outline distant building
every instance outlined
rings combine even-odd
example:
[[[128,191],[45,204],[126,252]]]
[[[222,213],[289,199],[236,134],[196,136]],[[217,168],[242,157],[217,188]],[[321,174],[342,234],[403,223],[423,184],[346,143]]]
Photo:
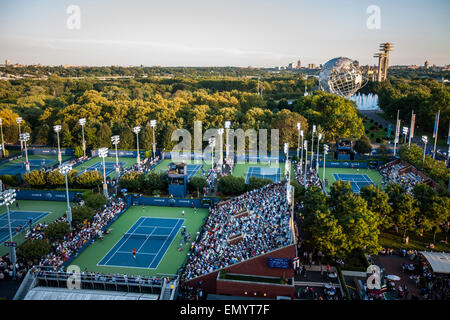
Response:
[[[316,65],[312,63],[313,64],[308,64],[308,68],[311,69],[316,69]]]
[[[288,67],[286,67],[290,70],[294,69],[293,68],[293,63],[289,63]]]
[[[425,69],[429,69],[430,65],[428,59],[426,62],[425,60],[424,67]]]
[[[297,62],[296,69],[300,69],[301,67],[301,60],[298,60]]]
[[[8,59],[6,59],[5,62],[5,66],[7,66],[11,65],[11,61]]]

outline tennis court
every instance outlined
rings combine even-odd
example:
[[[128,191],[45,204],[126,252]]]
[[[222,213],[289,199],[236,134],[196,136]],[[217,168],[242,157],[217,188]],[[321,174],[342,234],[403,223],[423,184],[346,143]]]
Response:
[[[367,175],[363,174],[344,174],[334,173],[333,175],[336,181],[340,180],[350,182],[352,189],[354,193],[359,193],[362,187],[375,184]]]
[[[58,157],[55,155],[29,155],[28,159],[30,163],[30,170],[38,170],[54,165],[58,163]],[[4,163],[0,165],[0,175],[4,175],[6,174],[10,175],[23,174],[26,172],[25,161],[24,155],[23,157]],[[65,161],[71,158],[71,156],[62,156],[62,161]]]
[[[16,211],[10,210],[10,217],[12,229],[13,238],[16,234],[16,227],[22,226],[23,227],[27,227],[30,220],[32,224],[36,223],[44,217],[51,213],[50,212],[32,211]],[[8,220],[7,211],[0,216],[0,243],[2,243],[9,240],[9,233]]]
[[[265,179],[270,179],[274,182],[277,182],[281,180],[281,175],[280,168],[266,167],[249,167],[246,178],[246,183],[248,183],[251,177],[255,177]]]
[[[78,175],[87,171],[99,171],[102,175],[103,173],[103,164],[100,160],[100,162],[96,162],[96,163],[86,168],[78,173]],[[105,172],[106,176],[110,175],[111,173],[115,172],[116,164],[116,162],[106,162],[105,160]],[[119,162],[119,166],[124,166],[125,164],[125,162]]]
[[[136,222],[122,237],[98,264],[98,266],[107,266],[137,268],[156,269],[184,222],[184,219],[168,218],[140,217]],[[132,249],[136,249],[136,257],[134,258],[132,254]]]

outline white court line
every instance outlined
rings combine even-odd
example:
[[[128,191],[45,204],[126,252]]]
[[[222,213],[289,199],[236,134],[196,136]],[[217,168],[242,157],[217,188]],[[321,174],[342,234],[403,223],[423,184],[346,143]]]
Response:
[[[150,268],[154,260],[159,254],[159,253],[161,250],[165,245],[167,241],[166,239],[163,244],[161,246],[156,255],[153,259],[151,263],[149,264],[147,268],[153,269],[157,269],[162,260],[165,255],[165,254],[172,244],[176,236],[176,234],[172,239],[164,254],[159,261],[157,266],[155,267],[157,268]],[[174,230],[178,230],[177,231],[182,227],[176,228],[179,222],[181,221],[181,224],[182,226],[185,220],[186,219],[178,219],[178,220],[174,226],[172,231],[169,235],[169,239]]]

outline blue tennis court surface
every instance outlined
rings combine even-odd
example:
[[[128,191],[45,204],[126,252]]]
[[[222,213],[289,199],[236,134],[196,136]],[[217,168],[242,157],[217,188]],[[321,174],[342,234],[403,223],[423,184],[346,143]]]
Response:
[[[246,182],[247,184],[251,176],[252,177],[256,177],[266,179],[270,179],[274,182],[277,182],[281,180],[280,168],[262,167],[249,167],[246,178]]]
[[[359,193],[361,188],[375,183],[366,175],[364,174],[338,174],[334,173],[333,175],[336,181],[341,180],[350,182],[353,192],[358,193]]]
[[[8,163],[3,166],[0,170],[0,175],[4,175],[6,174],[10,175],[23,174],[26,172],[25,159],[26,158],[23,158],[23,162],[17,163]],[[49,159],[29,159],[30,165],[30,171],[35,170],[39,170],[43,168],[47,167],[57,162],[57,160]]]
[[[37,222],[44,217],[51,213],[49,212],[22,211],[12,211],[11,209],[10,214],[13,238],[16,234],[16,227],[21,225],[26,228],[30,219],[31,219],[33,224]],[[0,243],[2,243],[9,240],[9,236],[8,217],[6,212],[0,215]]]
[[[158,218],[148,217],[140,217],[137,221],[122,237],[98,264],[98,266],[110,266],[136,268],[156,269],[167,250],[176,236],[185,219]],[[136,258],[133,257],[132,250],[136,248]]]
[[[103,173],[103,163],[100,161],[83,170],[78,174],[80,174],[87,171],[99,171],[102,175]],[[107,176],[114,172],[116,163],[114,162],[105,162],[105,172],[106,176]],[[125,162],[119,162],[119,166],[123,167],[125,164]]]

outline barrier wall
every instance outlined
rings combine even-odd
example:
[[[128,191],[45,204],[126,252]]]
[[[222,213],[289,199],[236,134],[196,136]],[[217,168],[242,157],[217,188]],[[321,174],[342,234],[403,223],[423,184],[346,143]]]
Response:
[[[336,161],[326,161],[326,165],[325,163],[326,168],[359,168],[364,169],[368,168],[368,162],[364,162]],[[323,161],[319,161],[319,167],[323,167]],[[315,166],[316,161],[314,161],[312,166]]]
[[[137,151],[125,150],[118,150],[118,156],[121,157],[137,157]],[[108,151],[108,157],[114,157],[116,156],[116,152],[115,149],[111,149],[109,150]],[[98,154],[98,150],[96,149],[94,150],[92,150],[91,153],[92,157],[96,157]],[[143,152],[140,152],[140,154],[143,154]]]
[[[16,190],[17,197],[15,198],[18,200],[32,200],[53,201],[66,201],[66,191],[34,190]],[[79,192],[69,191],[69,200],[72,202],[76,194],[82,194]]]
[[[58,153],[58,149],[56,148],[51,148],[37,147],[27,146],[27,151],[29,155],[57,155]],[[70,148],[61,148],[61,154],[64,156],[73,156],[74,154],[74,149]],[[16,145],[12,146],[8,146],[7,150],[8,149],[13,150],[20,150],[20,145],[14,146]]]
[[[139,205],[162,206],[185,207],[192,207],[192,203],[197,208],[209,208],[209,203],[203,203],[203,205],[201,200],[211,200],[212,204],[219,202],[219,198],[215,198],[213,197],[209,198],[195,199],[176,199],[152,197],[148,197],[133,195],[128,195],[128,198],[127,198],[131,205]]]

